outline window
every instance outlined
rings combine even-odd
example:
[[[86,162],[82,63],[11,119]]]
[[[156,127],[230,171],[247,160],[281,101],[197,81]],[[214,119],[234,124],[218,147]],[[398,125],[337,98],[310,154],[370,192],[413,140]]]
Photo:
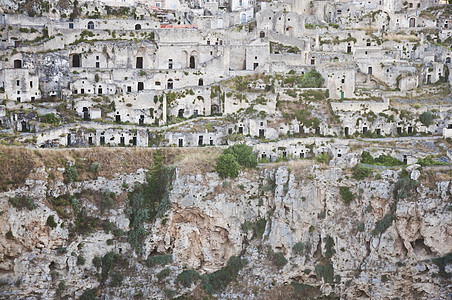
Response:
[[[99,87],[98,90],[98,94],[101,95],[102,95],[102,91],[103,92],[101,87]]]
[[[137,57],[136,60],[136,68],[138,69],[142,69],[143,67],[143,57]]]
[[[84,94],[85,92],[83,88],[82,88],[80,92],[80,94]]]
[[[69,29],[73,29],[74,28],[74,24],[73,23],[69,23]]]
[[[168,65],[168,69],[173,69],[173,59],[169,59]]]
[[[30,88],[33,88],[33,81],[30,81]]]
[[[371,46],[371,42],[367,42],[367,46]]]
[[[14,67],[15,69],[19,69],[22,68],[22,61],[20,60],[14,60]]]
[[[94,23],[95,22],[92,21],[88,22],[87,28],[92,30],[93,28],[94,30]]]
[[[344,84],[345,83],[345,79],[343,79],[340,81]]]
[[[96,68],[100,68],[100,63],[98,62],[96,62]]]
[[[135,30],[141,30],[141,24],[136,24],[135,26]]]
[[[144,89],[144,83],[142,82],[138,82],[138,91],[140,91]]]
[[[127,92],[130,93],[132,92],[132,90],[131,86],[127,86]]]
[[[17,86],[20,86],[20,80],[17,80],[16,83]]]
[[[156,86],[160,86],[161,84],[161,82],[160,81],[156,81],[155,84]]]
[[[409,3],[409,8],[413,8],[413,3]]]
[[[96,56],[96,60],[99,60],[99,56]]]

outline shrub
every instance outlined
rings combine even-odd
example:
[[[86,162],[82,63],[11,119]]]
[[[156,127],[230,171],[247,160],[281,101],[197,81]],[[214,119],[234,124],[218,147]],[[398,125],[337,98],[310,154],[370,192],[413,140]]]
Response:
[[[84,265],[86,261],[86,259],[82,256],[80,254],[77,258],[77,263],[76,261],[77,265],[81,266],[79,265]]]
[[[414,191],[416,191],[416,188],[418,184],[418,182],[414,180],[407,176],[403,176],[395,183],[394,188],[394,197],[397,199],[404,199],[410,196],[412,196]]]
[[[90,166],[90,171],[96,174],[97,174],[100,168],[100,163],[98,162],[93,162]]]
[[[307,73],[302,77],[301,82],[300,84],[301,88],[319,88],[323,85],[324,80],[320,73],[319,73],[314,69],[311,70],[311,71]]]
[[[170,271],[169,269],[165,269],[161,271],[157,274],[157,278],[160,280],[161,280],[167,277],[168,275],[169,277]]]
[[[119,255],[115,254],[111,251],[110,251],[102,257],[101,262],[102,269],[101,276],[101,282],[105,282],[107,280],[111,270],[113,268],[115,260],[119,259]]]
[[[45,123],[51,124],[58,125],[60,121],[58,117],[53,113],[49,113],[42,116],[41,121]]]
[[[121,285],[124,278],[124,275],[118,272],[113,272],[111,276],[111,283],[110,281],[111,286],[119,286]]]
[[[288,261],[287,260],[282,252],[277,252],[272,255],[272,260],[274,264],[275,264],[277,268],[282,268],[286,265]]]
[[[218,157],[217,161],[216,170],[220,176],[221,178],[225,178],[229,177],[234,178],[238,176],[239,172],[239,165],[234,155],[230,154],[222,154]]]
[[[210,294],[214,292],[219,292],[225,289],[230,283],[236,279],[240,270],[246,265],[247,261],[237,256],[232,256],[228,261],[227,265],[219,270],[215,272],[210,274],[206,274],[202,276],[203,287],[206,292]]]
[[[54,228],[58,227],[57,226],[57,223],[56,223],[53,215],[49,215],[51,216],[48,216],[46,223],[49,227]]]
[[[257,161],[256,157],[253,153],[253,148],[244,144],[236,144],[224,150],[223,154],[231,154],[235,156],[239,165],[243,166],[247,168],[255,168],[257,165]]]
[[[324,282],[331,283],[333,283],[334,277],[334,269],[331,263],[328,263],[324,264],[319,264],[315,266],[315,271],[316,275],[319,279],[322,278],[323,278]]]
[[[378,157],[374,159],[369,152],[365,151],[363,151],[361,155],[361,160],[360,162],[364,164],[374,165],[385,166],[395,166],[404,165],[405,163],[399,160],[388,155],[381,155]]]
[[[267,222],[265,218],[260,218],[253,222],[246,221],[242,224],[241,228],[244,232],[248,232],[250,230],[254,231],[253,232],[253,238],[261,238],[265,231],[266,225]]]
[[[372,232],[372,235],[375,236],[379,234],[384,233],[392,224],[393,219],[393,215],[388,213],[380,220],[376,222],[375,227]]]
[[[97,268],[100,268],[102,264],[102,260],[99,256],[95,256],[92,261],[93,265]]]
[[[147,263],[148,267],[160,266],[164,266],[172,262],[173,259],[171,254],[167,255],[159,255],[149,256],[147,260],[146,261],[146,265]]]
[[[76,167],[74,166],[69,166],[71,167],[67,167],[64,174],[66,178],[69,182],[72,182],[77,181],[78,177],[78,172]]]
[[[446,271],[446,266],[451,264],[452,262],[452,253],[450,253],[442,257],[432,259],[432,262],[438,267],[439,271],[437,274],[439,276],[443,278],[448,279],[451,277],[451,273]]]
[[[28,210],[32,210],[36,208],[37,206],[34,202],[34,200],[30,198],[26,197],[22,197],[18,198],[14,197],[13,198],[9,198],[9,203],[14,207],[17,209],[22,210],[20,209],[27,208]]]
[[[322,154],[318,154],[315,158],[315,159],[317,162],[322,163],[328,164],[330,160],[329,156],[325,153],[320,153]]]
[[[418,158],[418,159],[417,163],[424,167],[424,166],[437,165],[446,165],[449,163],[442,162],[435,160],[433,155],[428,155],[424,158]]]
[[[303,243],[304,242],[299,242],[295,244],[292,249],[294,253],[299,254],[297,255],[302,255],[309,254],[311,250],[312,246],[309,242]]]
[[[199,273],[194,270],[185,270],[183,271],[177,275],[176,282],[176,283],[188,288],[189,287],[200,278]]]
[[[348,204],[355,199],[355,195],[350,191],[349,187],[343,186],[341,186],[340,189],[340,194],[343,201],[347,204]]]
[[[8,231],[5,235],[6,238],[9,239],[13,239],[13,235],[12,231]]]
[[[86,290],[85,290],[79,299],[82,300],[96,300],[97,298],[95,294],[94,290],[90,289]]]
[[[357,180],[362,180],[368,177],[372,174],[372,170],[369,168],[361,166],[363,165],[357,164],[352,169],[353,174],[353,178]]]
[[[419,119],[420,121],[423,125],[428,126],[432,123],[433,119],[433,114],[429,111],[427,111],[423,113],[419,116]]]
[[[63,293],[66,288],[66,285],[64,280],[62,280],[58,285],[56,292],[57,296],[60,297],[61,297]]]
[[[334,248],[334,240],[330,237],[332,236],[327,235],[325,239],[324,238],[325,246],[325,257],[327,258],[331,258],[336,252]]]

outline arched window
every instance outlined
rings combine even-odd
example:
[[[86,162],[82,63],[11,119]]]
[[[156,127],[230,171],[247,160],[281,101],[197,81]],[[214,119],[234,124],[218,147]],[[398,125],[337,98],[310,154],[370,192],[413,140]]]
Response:
[[[195,67],[195,58],[194,56],[190,56],[189,68],[194,69]]]
[[[168,89],[173,89],[173,80],[172,79],[168,79],[167,86]]]
[[[262,31],[260,33],[260,38],[265,38],[265,33],[266,32]]]
[[[198,86],[203,86],[203,80],[201,77],[198,81]]]
[[[339,61],[338,57],[334,57],[333,60],[333,62],[338,62]]]
[[[94,22],[93,21],[89,21],[87,27],[89,29],[94,29]]]
[[[446,63],[451,63],[451,57],[446,57]]]
[[[416,27],[416,23],[415,18],[410,18],[409,23],[409,27]]]
[[[136,24],[135,26],[135,30],[141,30],[141,24]]]

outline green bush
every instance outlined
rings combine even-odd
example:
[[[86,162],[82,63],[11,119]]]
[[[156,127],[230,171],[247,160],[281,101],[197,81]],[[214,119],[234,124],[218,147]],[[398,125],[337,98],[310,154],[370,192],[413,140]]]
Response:
[[[336,252],[334,248],[334,240],[330,237],[332,236],[327,235],[324,240],[325,244],[325,257],[327,258],[331,258]]]
[[[298,254],[299,255],[306,255],[310,253],[312,248],[312,247],[311,243],[307,242],[306,243],[300,242],[299,242],[295,244],[292,249],[294,253]]]
[[[62,280],[58,285],[56,292],[57,296],[60,297],[61,297],[66,288],[66,285],[64,280]]]
[[[65,173],[64,174],[66,178],[69,182],[73,182],[78,180],[78,172],[76,167],[74,166],[70,166],[65,169]]]
[[[442,257],[432,259],[432,262],[438,267],[439,271],[437,274],[439,276],[443,278],[447,279],[451,278],[452,274],[450,272],[446,272],[446,266],[451,264],[452,262],[452,253],[448,253],[448,254]]]
[[[57,223],[56,223],[53,215],[50,215],[47,219],[46,223],[49,227],[54,228],[58,227],[57,226]]]
[[[275,264],[278,269],[282,268],[286,265],[288,261],[287,260],[282,252],[276,252],[278,253],[273,253],[272,258],[273,263]]]
[[[363,165],[357,164],[352,169],[353,178],[357,180],[362,180],[372,175],[372,170],[369,168],[361,166]]]
[[[102,259],[98,256],[95,256],[92,260],[93,265],[94,265],[97,269],[101,267],[102,263]]]
[[[98,162],[93,162],[90,166],[90,171],[96,174],[97,174],[100,168],[100,163]]]
[[[343,201],[347,204],[348,204],[355,199],[355,195],[350,191],[349,187],[343,186],[341,186],[340,189],[340,194]]]
[[[331,263],[328,263],[324,264],[319,264],[315,266],[315,272],[318,279],[323,278],[324,282],[331,283],[333,283],[334,279],[334,269]]]
[[[173,259],[171,254],[167,255],[157,255],[149,256],[147,260],[146,261],[147,266],[150,267],[160,266],[164,266],[172,262]]]
[[[234,155],[239,165],[243,166],[247,168],[255,168],[257,165],[257,161],[256,157],[253,153],[253,148],[244,144],[236,144],[228,148],[223,151],[223,154],[230,154]]]
[[[9,198],[9,203],[14,207],[17,209],[22,210],[23,208],[27,208],[28,210],[32,210],[36,208],[37,206],[34,202],[34,200],[30,198],[26,197],[21,197],[19,198],[15,197],[11,197],[13,198]]]
[[[169,269],[165,269],[161,271],[157,274],[157,278],[160,280],[161,280],[167,277],[168,275],[169,277],[170,271]]]
[[[418,159],[417,163],[424,167],[424,166],[437,165],[448,165],[448,163],[446,163],[435,160],[433,155],[428,155],[424,158],[418,158]]]
[[[235,156],[231,154],[222,154],[218,157],[217,161],[216,170],[221,178],[225,178],[229,177],[234,178],[238,176],[239,172],[239,165]]]
[[[314,69],[312,69],[312,70],[304,75],[301,80],[301,85],[300,83],[301,88],[319,88],[323,85],[324,80],[320,73],[319,73]]]
[[[253,238],[261,238],[265,231],[266,225],[267,222],[265,218],[260,218],[253,222],[246,221],[242,224],[241,228],[244,232],[248,232],[250,230],[254,231],[253,232]]]
[[[43,116],[42,115],[41,121],[45,123],[51,124],[58,125],[60,121],[58,117],[53,113],[49,113]]]
[[[240,270],[246,265],[247,261],[236,256],[232,256],[228,261],[227,265],[221,269],[215,272],[210,274],[206,274],[202,276],[202,284],[205,291],[210,294],[224,290],[230,283],[236,279]]]
[[[111,274],[111,280],[110,285],[113,286],[119,286],[121,285],[124,278],[124,275],[118,272],[115,272]]]
[[[80,254],[77,258],[77,263],[76,261],[77,265],[81,266],[79,265],[84,265],[86,261],[86,259],[82,256]]]
[[[394,219],[393,215],[388,213],[380,220],[376,222],[375,227],[372,232],[372,235],[375,236],[379,234],[384,233],[392,224],[393,219]]]
[[[317,155],[316,154],[315,160],[320,163],[323,163],[328,164],[330,160],[330,157],[325,153],[321,153]]]
[[[398,166],[407,164],[399,160],[388,155],[381,155],[378,157],[374,159],[370,153],[366,151],[363,151],[361,155],[361,160],[360,162],[364,164],[374,165],[385,166]]]
[[[407,175],[402,177],[395,183],[394,188],[394,197],[397,199],[404,199],[413,195],[413,194],[416,190],[417,185],[418,187],[418,182],[413,180],[408,176]]]
[[[433,114],[429,111],[427,111],[423,113],[419,116],[419,119],[420,121],[423,125],[428,126],[432,123],[433,119]]]
[[[189,287],[200,278],[200,275],[194,270],[185,270],[183,271],[177,275],[176,282],[176,283],[188,288]]]
[[[94,290],[90,289],[86,290],[85,290],[79,299],[82,300],[96,300],[97,298],[95,294]]]

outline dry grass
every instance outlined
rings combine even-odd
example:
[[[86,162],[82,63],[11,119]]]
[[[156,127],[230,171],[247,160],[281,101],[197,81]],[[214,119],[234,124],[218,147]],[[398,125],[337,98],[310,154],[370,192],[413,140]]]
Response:
[[[57,168],[65,168],[68,161],[74,162],[78,172],[78,180],[85,180],[93,179],[99,176],[111,178],[117,173],[133,173],[142,168],[146,169],[151,166],[156,149],[148,148],[114,148],[98,147],[86,149],[38,149],[34,150],[26,148],[0,145],[0,190],[6,190],[12,186],[22,186],[27,178],[39,179],[39,175],[31,173],[35,169],[44,166],[49,173],[49,180],[63,179],[62,173],[57,171]],[[166,164],[175,164],[180,167],[182,173],[196,174],[213,170],[215,161],[222,149],[209,147],[196,149],[178,148],[161,149]],[[100,167],[97,173],[91,172],[90,167],[94,162],[98,162]]]

